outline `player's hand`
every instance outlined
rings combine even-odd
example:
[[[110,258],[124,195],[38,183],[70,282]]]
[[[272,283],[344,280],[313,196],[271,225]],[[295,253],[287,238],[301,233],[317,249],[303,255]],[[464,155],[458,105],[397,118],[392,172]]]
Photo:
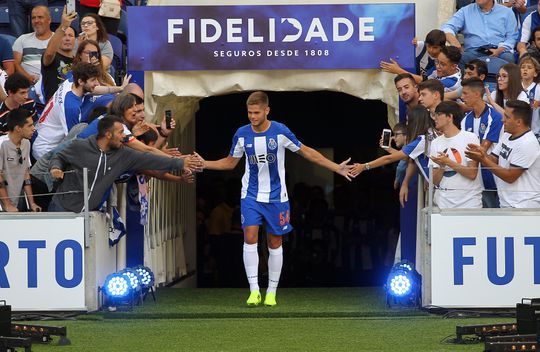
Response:
[[[395,74],[399,74],[401,71],[402,70],[398,63],[394,60],[395,59],[390,58],[390,62],[381,61],[380,63],[380,67],[382,70],[382,71],[391,73]]]
[[[187,173],[190,173],[197,172],[202,169],[202,163],[200,159],[194,155],[189,155],[184,157],[184,166],[183,170]]]
[[[207,167],[207,164],[205,159],[200,156],[197,152],[193,152],[193,156],[195,156],[200,161],[202,169],[199,171],[201,171]]]
[[[51,176],[55,179],[63,179],[64,177],[64,172],[62,170],[55,168],[54,168],[50,170],[50,172]]]
[[[357,175],[354,175],[352,171],[354,167],[355,166],[351,164],[347,164],[350,162],[351,158],[348,158],[348,159],[339,164],[339,168],[335,171],[344,177],[349,181],[350,181]]]

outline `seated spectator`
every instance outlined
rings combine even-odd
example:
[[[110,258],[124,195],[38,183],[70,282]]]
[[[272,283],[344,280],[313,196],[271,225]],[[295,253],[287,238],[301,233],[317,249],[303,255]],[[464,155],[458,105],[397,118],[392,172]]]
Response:
[[[62,83],[52,99],[47,104],[43,113],[38,122],[37,127],[38,135],[33,145],[33,156],[38,159],[58,145],[70,130],[70,129],[81,121],[81,107],[84,95],[92,92],[97,85],[99,85],[98,79],[100,72],[99,68],[89,63],[80,63],[73,68],[73,84]]]
[[[458,65],[461,59],[461,54],[458,48],[451,46],[444,46],[435,63],[436,65],[436,70],[427,78],[440,80],[443,83],[445,92],[454,91],[460,87],[461,77],[461,72]]]
[[[521,73],[519,67],[515,64],[510,63],[502,66],[497,75],[497,88],[494,92],[489,92],[489,88],[486,88],[486,97],[489,104],[502,114],[504,114],[504,108],[508,100],[521,100],[529,104],[529,100],[527,94],[524,90],[521,81]]]
[[[9,20],[10,24],[11,32],[15,37],[19,37],[23,34],[30,32],[31,29],[28,20],[34,8],[40,5],[44,6],[48,6],[48,0],[7,0]]]
[[[83,185],[83,168],[89,168],[89,180],[93,180],[89,195],[89,210],[98,210],[103,200],[116,179],[127,171],[146,169],[159,170],[178,170],[183,169],[191,172],[200,167],[198,159],[189,156],[183,159],[157,156],[147,153],[142,153],[122,146],[122,141],[125,137],[121,120],[113,115],[109,115],[100,120],[98,126],[98,135],[90,138],[76,140],[69,146],[54,157],[50,171],[52,176],[57,179],[63,179],[49,207],[49,211],[63,211],[80,212],[84,210]],[[63,173],[67,170],[73,170],[76,172]],[[114,167],[107,167],[114,164]]]
[[[483,81],[485,80],[488,74],[488,70],[486,62],[479,59],[475,59],[465,64],[464,68],[465,68],[464,72],[463,79],[467,79],[475,77],[479,78]],[[456,100],[460,98],[462,93],[462,87],[460,86],[457,90],[450,92],[445,92],[444,100]],[[465,105],[460,101],[458,101],[464,111],[469,111]]]
[[[485,90],[483,81],[476,77],[462,80],[463,89],[461,99],[469,111],[465,115],[461,123],[461,130],[474,133],[479,139],[480,145],[489,155],[495,145],[499,142],[502,126],[502,114],[490,105],[487,105],[483,99],[483,95]],[[491,172],[487,168],[481,167],[481,172],[483,184],[485,190],[482,197],[483,208],[499,208],[499,202],[496,191],[496,185]]]
[[[446,43],[446,38],[445,33],[437,29],[434,29],[428,33],[424,41],[418,41],[413,38],[413,43],[416,48],[415,66],[416,74],[412,74],[416,83],[419,83],[426,79],[435,69],[435,61]],[[380,66],[383,71],[396,74],[410,73],[399,66],[397,62],[390,57],[390,62],[381,61]]]
[[[30,82],[21,73],[15,73],[7,78],[4,86],[7,94],[6,98],[0,105],[0,135],[8,132],[7,123],[7,114],[12,110],[19,108],[23,108],[29,111],[32,117],[36,118],[35,102],[28,98],[30,87]]]
[[[31,212],[41,211],[41,209],[34,201],[32,190],[32,184],[29,172],[30,164],[30,141],[35,131],[34,123],[30,111],[20,108],[10,111],[7,117],[8,135],[0,144],[0,198],[4,211],[11,212],[15,212],[27,210],[23,195],[21,194],[26,194]]]
[[[463,113],[459,105],[454,102],[447,101],[439,103],[435,111],[435,128],[443,134],[436,138],[430,144],[430,163],[433,167],[433,183],[438,187],[435,192],[435,202],[440,209],[453,208],[482,208],[482,182],[479,174],[478,161],[468,159],[465,154],[468,144],[479,144],[478,136],[471,132],[460,130]]]
[[[433,119],[436,106],[444,99],[444,88],[443,83],[439,80],[433,79],[429,79],[419,84],[418,88],[419,94],[419,103],[423,106],[428,109]]]
[[[86,40],[92,40],[98,43],[102,58],[103,68],[105,72],[108,72],[109,68],[113,59],[114,53],[112,46],[108,38],[107,32],[99,16],[93,13],[85,13],[81,19],[80,26],[81,24],[81,30],[79,42]]]
[[[12,47],[9,41],[4,37],[0,37],[0,59],[3,71],[9,76],[15,72],[15,67],[14,62],[13,51]]]
[[[35,6],[32,11],[32,25],[34,32],[22,35],[18,37],[13,45],[13,51],[15,67],[16,72],[23,74],[30,82],[33,86],[39,80],[41,71],[41,56],[45,51],[49,41],[53,34],[50,28],[51,20],[49,10],[47,6]]]
[[[466,154],[469,158],[477,161],[490,168],[495,176],[501,207],[524,208],[540,208],[540,146],[530,128],[532,113],[530,105],[522,101],[512,100],[507,103],[503,120],[505,134],[489,156],[482,147],[473,144],[469,145]]]
[[[529,14],[524,20],[522,24],[517,45],[517,49],[520,57],[528,52],[529,45],[534,39],[535,34],[534,34],[540,25],[540,17],[539,13],[540,7],[540,3],[537,4],[537,9]]]
[[[79,11],[78,11],[80,15],[85,16],[89,13],[98,14],[101,1],[95,0],[81,0],[80,2]],[[101,19],[106,29],[107,33],[114,35],[118,34],[117,33],[120,22],[120,19],[113,18],[100,16],[99,18]],[[120,4],[122,7],[122,0],[120,0]]]
[[[520,60],[519,65],[521,73],[522,82],[522,86],[528,97],[532,110],[533,108],[531,128],[536,137],[540,139],[540,118],[539,114],[540,102],[540,88],[538,88],[538,83],[540,80],[540,63],[535,59],[529,55],[523,55]]]
[[[42,57],[41,62],[41,73],[42,77],[41,84],[42,95],[44,98],[41,103],[45,104],[51,98],[58,88],[60,84],[65,80],[67,74],[71,69],[71,65],[73,61],[74,57],[72,53],[74,48],[76,33],[75,29],[71,25],[72,21],[76,19],[77,13],[67,14],[66,6],[64,8],[61,23],[52,36]]]
[[[488,56],[499,57],[504,60],[510,62],[514,62],[514,58],[513,51],[515,46],[518,26],[516,19],[511,9],[501,5],[495,4],[493,0],[477,0],[476,2],[466,6],[457,11],[449,21],[441,26],[441,30],[445,32],[447,40],[450,44],[460,49],[463,48],[455,36],[461,31],[464,36],[464,49],[460,64],[463,64],[479,57]]]

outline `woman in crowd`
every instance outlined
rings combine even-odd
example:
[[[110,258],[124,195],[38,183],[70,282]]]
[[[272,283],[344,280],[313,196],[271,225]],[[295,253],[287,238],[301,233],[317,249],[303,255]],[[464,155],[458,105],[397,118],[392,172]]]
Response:
[[[81,32],[79,38],[79,47],[82,41],[91,40],[97,42],[102,56],[102,60],[104,71],[108,71],[112,61],[114,53],[111,43],[108,39],[108,35],[103,23],[98,15],[91,13],[86,13],[82,18],[80,23],[81,27]]]
[[[504,109],[508,100],[521,100],[529,103],[529,100],[525,91],[524,90],[522,85],[520,68],[516,64],[508,63],[501,67],[497,75],[497,89],[491,93],[487,87],[486,90],[486,97],[489,104],[502,114],[504,114]]]

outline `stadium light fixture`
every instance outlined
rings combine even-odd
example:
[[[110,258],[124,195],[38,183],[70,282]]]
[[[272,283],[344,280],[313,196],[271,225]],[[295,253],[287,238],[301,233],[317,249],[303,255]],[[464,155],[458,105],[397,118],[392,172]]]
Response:
[[[415,269],[412,263],[404,260],[395,264],[388,275],[385,287],[386,295],[386,302],[389,307],[407,307],[411,308],[420,307],[421,303],[421,276]]]

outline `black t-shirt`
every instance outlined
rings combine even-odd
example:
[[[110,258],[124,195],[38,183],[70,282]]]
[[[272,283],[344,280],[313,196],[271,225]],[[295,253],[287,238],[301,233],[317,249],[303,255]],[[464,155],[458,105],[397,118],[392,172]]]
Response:
[[[7,123],[7,114],[11,111],[3,101],[0,105],[0,135],[6,134],[8,132]],[[19,107],[30,111],[34,122],[36,122],[36,108],[34,100],[28,100],[23,104]]]
[[[58,87],[65,79],[66,75],[71,69],[71,65],[73,61],[73,58],[67,57],[57,52],[53,60],[49,66],[44,66],[43,61],[43,56],[41,63],[41,70],[43,86],[43,92],[45,96],[45,104],[52,97],[58,88]]]

